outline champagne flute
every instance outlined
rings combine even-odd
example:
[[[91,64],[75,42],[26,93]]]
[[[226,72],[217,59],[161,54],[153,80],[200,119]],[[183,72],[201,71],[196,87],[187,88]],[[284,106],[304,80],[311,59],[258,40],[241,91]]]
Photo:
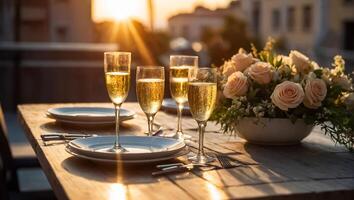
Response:
[[[137,86],[136,87],[137,98],[140,106],[144,113],[146,114],[148,122],[148,135],[151,136],[153,132],[153,121],[156,114],[160,108],[163,100],[164,94],[165,76],[164,71],[164,67],[158,66],[138,66],[136,74],[136,82]]]
[[[113,147],[107,150],[110,152],[122,153],[128,151],[120,144],[119,135],[119,121],[120,109],[123,102],[124,102],[128,95],[130,84],[130,74],[131,56],[131,52],[104,52],[104,67],[106,87],[110,98],[114,105],[115,109],[115,142]]]
[[[189,81],[188,86],[188,100],[192,117],[196,120],[198,124],[199,138],[199,146],[197,155],[188,158],[194,163],[202,164],[210,162],[215,159],[205,154],[203,149],[204,137],[205,128],[207,124],[207,122],[215,107],[217,94],[217,72],[215,68],[191,68],[188,77]]]
[[[175,134],[173,137],[177,139],[181,139],[188,138],[187,136],[183,134],[182,127],[182,112],[184,105],[188,100],[188,73],[189,69],[194,67],[198,67],[198,57],[196,56],[174,55],[170,56],[170,92],[172,97],[175,101],[177,105],[177,129]]]

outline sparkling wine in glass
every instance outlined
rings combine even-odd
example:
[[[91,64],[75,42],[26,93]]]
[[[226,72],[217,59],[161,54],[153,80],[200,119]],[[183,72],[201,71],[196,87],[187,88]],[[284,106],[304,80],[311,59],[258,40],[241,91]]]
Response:
[[[182,113],[184,105],[188,100],[188,72],[190,68],[198,67],[198,56],[175,55],[171,55],[170,58],[170,92],[172,97],[175,101],[177,105],[177,119],[178,117],[177,125],[177,129],[175,134],[173,137],[177,139],[181,139],[188,138],[183,134],[182,127]]]
[[[138,66],[136,74],[136,92],[138,101],[141,108],[147,117],[148,123],[148,135],[151,136],[153,132],[153,121],[156,114],[160,108],[163,100],[164,94],[165,77],[164,72],[164,68],[159,66]]]
[[[128,95],[130,84],[130,73],[131,57],[131,53],[127,52],[104,52],[104,67],[106,87],[110,98],[114,105],[115,109],[115,142],[113,147],[107,150],[111,152],[121,153],[127,151],[120,143],[119,136],[119,121],[120,109],[123,102],[124,102]]]
[[[188,95],[188,100],[192,117],[196,120],[198,124],[199,138],[199,146],[197,154],[189,158],[192,162],[202,164],[210,162],[215,159],[205,154],[203,149],[204,143],[204,134],[208,119],[209,119],[215,107],[217,95],[217,73],[215,68],[192,68],[189,72]]]

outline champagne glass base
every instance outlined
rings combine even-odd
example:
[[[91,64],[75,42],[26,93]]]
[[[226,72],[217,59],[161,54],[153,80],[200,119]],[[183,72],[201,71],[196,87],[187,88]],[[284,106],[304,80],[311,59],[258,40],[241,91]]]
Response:
[[[188,161],[189,159],[192,163],[197,164],[204,164],[212,162],[216,159],[215,158],[207,155],[196,154],[198,155],[196,155],[189,157],[188,156]]]
[[[179,131],[175,133],[172,137],[172,138],[177,139],[179,139],[188,140],[192,138],[192,136],[184,134],[183,132],[179,132]]]
[[[118,153],[116,154],[127,152],[129,151],[123,147],[113,147],[109,149],[107,149],[107,152]]]

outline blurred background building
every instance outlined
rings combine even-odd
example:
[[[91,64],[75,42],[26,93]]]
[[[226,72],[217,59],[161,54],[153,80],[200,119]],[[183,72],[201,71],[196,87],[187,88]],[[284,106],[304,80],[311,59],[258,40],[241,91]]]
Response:
[[[0,17],[1,35],[0,39],[4,41],[15,41],[15,40],[27,42],[94,42],[94,23],[91,16],[91,1],[61,0],[0,0],[0,6],[1,12]],[[16,33],[19,36],[16,38]]]
[[[299,0],[295,1],[285,0],[242,0],[241,4],[244,11],[246,21],[249,26],[249,31],[257,37],[263,42],[270,36],[281,42],[286,49],[297,49],[306,52],[312,56],[329,57],[335,52],[345,55],[349,60],[353,60],[353,56],[354,44],[354,0]]]
[[[168,65],[170,54],[188,54],[200,56],[200,66],[220,65],[240,48],[250,49],[250,43],[254,43],[258,48],[262,48],[269,36],[277,40],[277,50],[287,54],[290,49],[300,50],[323,65],[329,66],[334,55],[341,54],[346,59],[348,71],[352,71],[354,64],[354,0],[220,0],[216,1],[196,0],[181,1],[177,0],[131,0],[127,1],[107,0],[0,0],[0,84],[1,103],[12,109],[17,103],[40,102],[99,101],[108,101],[103,82],[102,57],[103,51],[118,50],[131,51],[133,55],[133,68],[137,65]],[[133,89],[128,100],[136,101]]]

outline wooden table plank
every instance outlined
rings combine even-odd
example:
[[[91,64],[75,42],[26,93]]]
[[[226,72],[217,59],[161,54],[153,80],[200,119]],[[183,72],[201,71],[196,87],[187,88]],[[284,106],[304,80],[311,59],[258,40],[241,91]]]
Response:
[[[90,130],[58,126],[53,120],[46,117],[45,113],[48,108],[64,106],[100,106],[111,107],[111,104],[94,104],[42,104],[20,105],[19,110],[20,118],[29,140],[38,157],[46,175],[59,199],[166,199],[166,197],[173,199],[263,199],[286,198],[291,199],[314,198],[322,197],[329,199],[339,198],[350,199],[354,197],[354,156],[341,146],[337,146],[327,137],[323,136],[318,128],[300,145],[283,147],[271,147],[250,145],[240,138],[217,133],[220,127],[210,122],[208,124],[205,144],[208,151],[226,154],[246,165],[237,168],[206,171],[197,171],[159,177],[152,177],[151,172],[155,170],[153,165],[125,166],[113,166],[100,164],[78,159],[65,152],[64,144],[45,146],[39,137],[42,132],[78,132],[108,134],[114,134],[113,128]],[[123,107],[136,111],[139,116],[135,119],[124,123],[121,129],[123,134],[143,134],[147,127],[145,117],[136,103],[125,103]],[[174,114],[159,112],[155,120],[170,131],[176,126],[176,118]],[[184,117],[183,121],[185,132],[192,136],[192,141],[197,141],[197,132],[191,129],[197,128],[196,122],[189,117]]]

